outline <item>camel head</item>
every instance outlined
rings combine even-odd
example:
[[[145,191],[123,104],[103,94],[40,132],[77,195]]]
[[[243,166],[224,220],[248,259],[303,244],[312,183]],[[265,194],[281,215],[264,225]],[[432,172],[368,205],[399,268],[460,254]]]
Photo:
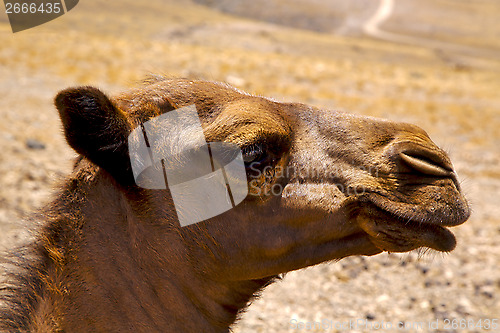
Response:
[[[157,239],[160,243],[164,232],[164,248],[181,243],[182,255],[202,272],[220,280],[246,280],[262,278],[351,255],[373,255],[383,251],[402,252],[420,248],[427,248],[446,252],[454,249],[456,241],[449,229],[466,221],[471,213],[448,155],[433,143],[425,131],[413,125],[335,111],[331,111],[296,103],[280,103],[270,99],[250,95],[225,85],[211,82],[175,79],[150,82],[145,86],[111,99],[94,87],[69,88],[57,95],[56,104],[62,119],[67,140],[72,147],[96,168],[92,169],[110,176],[113,180],[110,184],[123,193],[129,202],[137,223],[146,227],[155,223],[169,225]],[[157,116],[190,105],[195,105],[207,142],[228,142],[241,148],[248,184],[248,195],[240,204],[224,213],[198,223],[182,227],[176,220],[169,190],[144,189],[137,185],[132,174],[128,143],[129,134],[140,125]]]

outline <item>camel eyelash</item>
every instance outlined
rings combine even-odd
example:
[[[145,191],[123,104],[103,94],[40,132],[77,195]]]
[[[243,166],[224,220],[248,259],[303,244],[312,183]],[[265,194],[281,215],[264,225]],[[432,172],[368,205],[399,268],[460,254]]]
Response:
[[[262,143],[256,143],[243,147],[242,150],[243,159],[246,164],[255,163],[261,163],[265,161],[268,155],[267,146],[266,144]]]

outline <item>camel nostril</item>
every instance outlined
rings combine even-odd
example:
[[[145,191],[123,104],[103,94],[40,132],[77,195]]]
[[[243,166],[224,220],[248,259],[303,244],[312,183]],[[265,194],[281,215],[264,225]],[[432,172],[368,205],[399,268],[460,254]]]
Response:
[[[445,177],[449,177],[454,175],[454,173],[450,163],[442,159],[437,156],[432,156],[435,158],[430,158],[419,154],[401,153],[399,155],[404,163],[411,168],[421,173],[429,175]]]

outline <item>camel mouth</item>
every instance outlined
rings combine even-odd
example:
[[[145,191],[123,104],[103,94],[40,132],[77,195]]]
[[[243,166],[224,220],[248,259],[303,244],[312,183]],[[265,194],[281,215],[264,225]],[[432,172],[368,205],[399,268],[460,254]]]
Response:
[[[454,235],[448,228],[449,226],[438,225],[406,217],[405,218],[381,209],[375,205],[371,204],[360,213],[356,218],[358,224],[368,235],[373,244],[382,251],[393,252],[405,252],[421,248],[429,248],[441,252],[451,252],[456,246],[456,239]]]
[[[368,192],[361,200],[364,204],[364,208],[357,218],[359,226],[368,234],[375,245],[384,251],[399,252],[405,252],[420,248],[429,248],[443,252],[452,251],[456,245],[456,238],[448,228],[457,226],[465,222],[471,214],[470,208],[467,201],[451,177],[438,177],[431,183],[406,186],[402,185],[399,193],[404,195],[398,197],[388,192],[384,193]]]

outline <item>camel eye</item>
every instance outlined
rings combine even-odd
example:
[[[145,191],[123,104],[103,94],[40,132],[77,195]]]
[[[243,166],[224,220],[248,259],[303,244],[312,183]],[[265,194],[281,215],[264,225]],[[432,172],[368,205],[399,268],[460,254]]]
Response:
[[[247,168],[252,167],[258,167],[267,163],[269,159],[269,155],[267,151],[267,145],[259,143],[257,144],[253,144],[242,148],[243,160]]]

